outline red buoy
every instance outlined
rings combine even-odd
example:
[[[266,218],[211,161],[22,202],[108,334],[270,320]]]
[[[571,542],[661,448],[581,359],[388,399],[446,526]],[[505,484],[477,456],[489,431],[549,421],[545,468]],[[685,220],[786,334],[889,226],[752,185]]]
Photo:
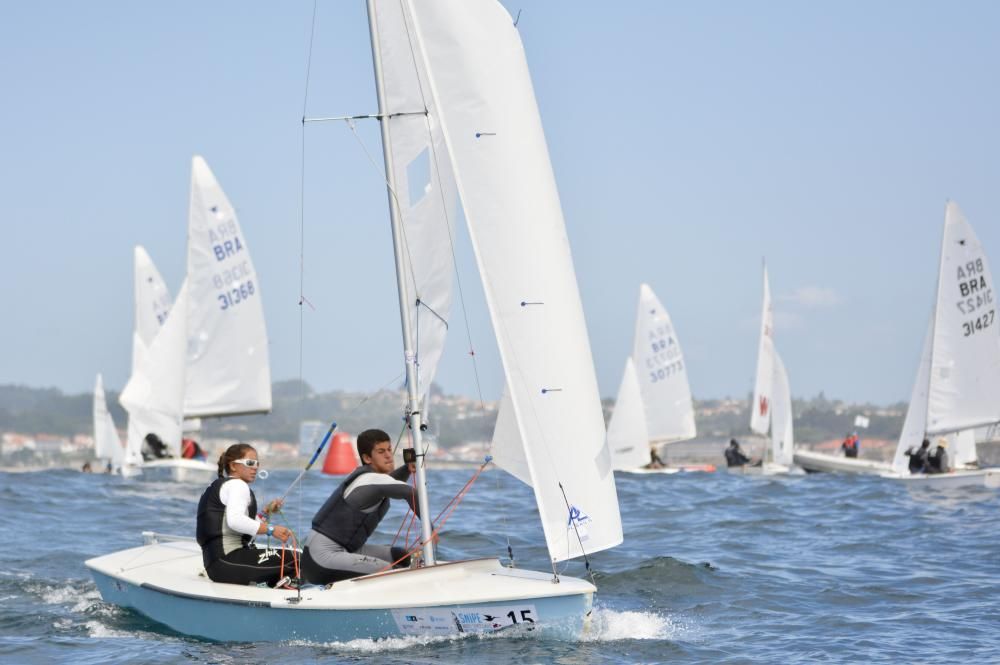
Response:
[[[343,475],[351,473],[359,464],[356,457],[355,449],[350,434],[339,432],[333,435],[323,466],[322,473],[330,475]]]

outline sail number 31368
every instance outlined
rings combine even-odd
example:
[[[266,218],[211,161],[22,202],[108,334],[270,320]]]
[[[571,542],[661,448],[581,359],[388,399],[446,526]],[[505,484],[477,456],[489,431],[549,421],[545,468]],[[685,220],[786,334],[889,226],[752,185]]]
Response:
[[[236,285],[217,296],[221,310],[226,310],[237,305],[253,296],[255,292],[255,288],[252,280]]]
[[[995,316],[995,310],[992,309],[982,315],[972,320],[968,321],[962,323],[963,332],[963,336],[967,337],[985,329],[989,327],[993,324]]]

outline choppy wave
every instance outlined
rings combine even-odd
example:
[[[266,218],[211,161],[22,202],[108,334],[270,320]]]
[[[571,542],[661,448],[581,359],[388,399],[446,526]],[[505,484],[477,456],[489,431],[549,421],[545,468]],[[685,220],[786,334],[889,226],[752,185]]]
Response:
[[[0,474],[0,495],[9,507],[0,514],[0,530],[37,528],[46,545],[0,548],[0,659],[11,662],[164,662],[289,663],[377,661],[387,663],[471,662],[480,665],[514,662],[798,662],[819,660],[885,662],[1000,662],[1000,637],[995,628],[1000,595],[1000,500],[996,492],[913,492],[875,478],[828,476],[758,479],[722,474],[618,477],[625,535],[624,545],[589,557],[598,589],[587,635],[576,641],[542,631],[447,637],[410,637],[342,642],[221,645],[182,637],[142,617],[102,601],[82,561],[92,556],[140,544],[142,529],[190,535],[199,488],[63,472],[50,474]],[[521,568],[549,569],[529,487],[480,482],[448,523],[440,545],[442,558],[505,556],[510,545]],[[326,479],[307,479],[302,495],[291,497],[285,514],[307,525],[310,509],[320,504],[332,486]],[[433,487],[445,497],[462,486],[468,474],[459,471],[432,473]],[[265,496],[278,493],[295,474],[277,471],[259,491]],[[383,541],[390,541],[403,515],[395,509],[386,520]],[[587,576],[578,560],[561,566],[560,575]],[[44,480],[48,491],[39,495],[37,485]]]

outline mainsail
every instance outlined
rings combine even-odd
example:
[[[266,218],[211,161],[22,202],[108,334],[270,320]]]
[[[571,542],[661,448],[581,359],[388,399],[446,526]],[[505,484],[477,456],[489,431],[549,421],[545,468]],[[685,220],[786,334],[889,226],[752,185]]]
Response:
[[[496,1],[457,2],[433,0],[407,4],[412,17],[416,47],[424,60],[428,83],[453,165],[506,376],[511,408],[530,474],[551,559],[558,561],[614,546],[623,540],[618,504],[604,432],[603,417],[582,308],[555,183],[521,42],[511,16]]]
[[[794,454],[794,436],[792,402],[787,372],[783,362],[775,350],[773,354],[773,368],[771,422],[772,458],[775,463],[787,466],[792,465]]]
[[[409,301],[406,312],[412,337],[408,347],[415,350],[418,370],[418,397],[423,400],[433,380],[446,338],[452,295],[452,225],[457,199],[454,177],[422,58],[405,46],[413,41],[414,27],[400,2],[381,2],[376,5],[378,43],[381,47],[381,64],[384,84],[388,167],[392,169],[394,188],[389,201],[396,209],[401,228],[403,270]]]
[[[139,366],[135,368],[119,399],[130,415],[128,443],[128,464],[138,464],[142,462],[141,451],[142,441],[148,433],[156,433],[174,456],[179,456],[183,412],[185,365],[187,332],[186,323],[187,317],[188,287],[185,281],[167,319],[149,346]]]
[[[608,427],[607,438],[613,468],[623,470],[636,469],[650,462],[650,446],[646,415],[640,385],[632,358],[627,359],[617,397]]]
[[[996,293],[985,253],[975,233],[956,203],[950,201],[947,205],[936,298],[927,413],[927,434],[932,435],[974,428],[1000,421],[1000,336],[997,332]]]
[[[94,392],[93,407],[93,429],[95,458],[108,460],[112,467],[120,467],[124,460],[124,450],[111,414],[107,407],[102,375],[97,374]]]
[[[658,442],[673,442],[691,439],[696,436],[696,429],[693,403],[683,354],[668,312],[648,285],[642,283],[640,290],[632,355],[642,396],[648,432],[652,440]]]
[[[771,418],[770,413],[773,397],[774,361],[773,326],[773,312],[766,264],[763,269],[763,296],[756,379],[751,407],[751,418],[750,427],[752,431],[766,436]]]
[[[134,251],[134,322],[131,371],[133,376],[147,368],[149,349],[168,317],[172,304],[169,291],[161,275],[146,250],[141,246],[135,246]],[[166,417],[154,411],[149,411],[134,404],[130,410],[127,431],[126,456],[129,464],[139,464],[142,460],[141,451],[144,438],[149,432],[163,436],[162,431],[173,432],[173,416]]]
[[[192,162],[186,285],[188,289],[186,366],[183,411],[185,418],[268,412],[272,404],[268,346],[259,281],[250,256],[246,240],[231,204],[203,158],[195,155]]]

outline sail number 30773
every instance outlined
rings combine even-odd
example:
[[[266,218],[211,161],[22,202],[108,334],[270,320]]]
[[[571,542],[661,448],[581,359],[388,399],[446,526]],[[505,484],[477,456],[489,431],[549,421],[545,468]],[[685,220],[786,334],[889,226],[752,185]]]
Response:
[[[995,316],[995,310],[991,309],[979,317],[962,323],[963,332],[963,336],[968,337],[978,332],[988,328],[993,324]]]

